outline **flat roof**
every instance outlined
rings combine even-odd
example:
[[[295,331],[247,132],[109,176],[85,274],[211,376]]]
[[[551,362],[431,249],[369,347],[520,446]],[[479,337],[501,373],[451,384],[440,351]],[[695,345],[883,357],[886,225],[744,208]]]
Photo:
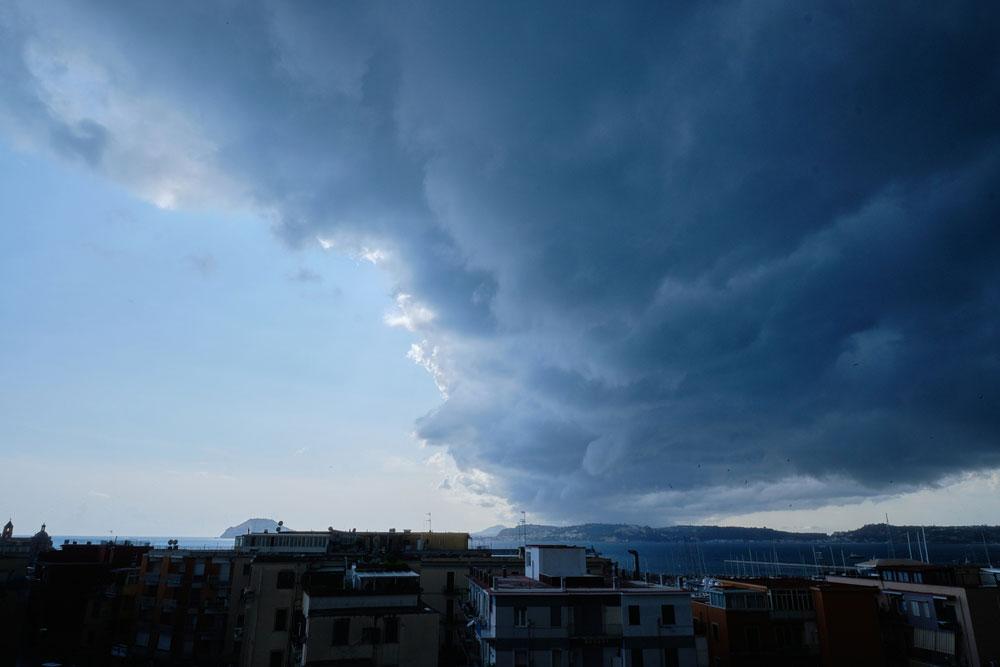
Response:
[[[560,544],[528,544],[525,548],[535,548],[558,549],[575,549],[586,550],[587,547],[583,546],[570,545]]]
[[[419,578],[419,573],[411,571],[374,571],[354,570],[353,572],[357,577],[372,578],[396,578],[400,577],[415,578]]]
[[[566,588],[545,583],[523,575],[512,575],[505,577],[494,577],[494,586],[486,586],[489,590],[499,594],[509,593],[556,594],[562,595],[623,593],[628,594],[658,594],[687,593],[679,588],[650,583],[624,581],[617,587],[604,586],[576,587],[575,586]]]

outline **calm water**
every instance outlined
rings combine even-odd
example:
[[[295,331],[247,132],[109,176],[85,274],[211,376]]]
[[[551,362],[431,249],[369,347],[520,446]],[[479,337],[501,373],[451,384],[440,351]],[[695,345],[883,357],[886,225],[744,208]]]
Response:
[[[840,543],[820,544],[801,542],[765,542],[712,541],[696,543],[636,542],[586,543],[580,545],[594,548],[603,555],[615,560],[628,569],[632,569],[632,558],[626,551],[633,548],[639,552],[641,568],[645,571],[669,574],[802,574],[810,572],[808,565],[851,564],[859,560],[890,556],[889,545],[874,543]],[[177,539],[181,548],[222,549],[233,548],[234,540],[230,538],[146,536],[53,536],[53,542],[57,547],[67,540],[83,544],[89,541],[96,543],[113,538],[120,542],[127,540],[140,544],[147,543],[155,547],[166,547],[168,539]],[[987,563],[987,551],[983,544],[938,545],[929,544],[930,560],[939,563]],[[519,543],[486,539],[473,539],[473,546],[508,548],[519,547]],[[989,545],[989,555],[995,565],[1000,565],[1000,545]],[[910,557],[906,543],[895,545],[895,557]],[[757,561],[756,565],[746,565],[749,560]],[[740,565],[728,561],[741,560]],[[915,544],[912,556],[916,557]],[[785,564],[778,567],[775,562]]]
[[[834,543],[710,541],[697,543],[676,543],[654,542],[587,543],[578,545],[591,547],[628,569],[632,569],[633,557],[626,552],[632,548],[639,552],[641,570],[655,573],[676,574],[805,574],[815,569],[807,566],[817,564],[823,566],[848,564],[874,557],[889,557],[888,544],[866,543]],[[929,544],[930,560],[940,563],[987,563],[987,552],[982,544],[948,545]],[[485,539],[473,541],[475,545],[483,544],[497,548],[517,547],[519,543]],[[895,545],[895,556],[901,558],[911,557],[905,543]],[[1000,546],[993,544],[989,552],[994,564],[1000,564]],[[751,566],[744,563],[750,560],[767,563]],[[727,563],[727,561],[742,560],[743,564]],[[918,557],[915,544],[912,557]],[[786,565],[776,567],[775,561]]]

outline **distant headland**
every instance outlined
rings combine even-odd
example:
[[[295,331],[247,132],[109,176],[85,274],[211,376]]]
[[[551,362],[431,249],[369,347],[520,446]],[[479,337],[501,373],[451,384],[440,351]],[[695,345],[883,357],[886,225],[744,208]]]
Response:
[[[869,524],[857,529],[832,533],[783,531],[764,527],[743,527],[692,525],[678,525],[658,528],[626,524],[589,523],[569,526],[558,526],[534,524],[512,527],[493,527],[479,533],[473,533],[473,537],[501,541],[519,541],[525,538],[529,541],[577,543],[599,542],[604,543],[641,541],[650,542],[723,541],[774,541],[883,543],[891,539],[904,544],[908,532],[915,540],[919,531],[923,531],[928,541],[939,544],[1000,543],[1000,526],[975,525],[971,526],[920,526]]]

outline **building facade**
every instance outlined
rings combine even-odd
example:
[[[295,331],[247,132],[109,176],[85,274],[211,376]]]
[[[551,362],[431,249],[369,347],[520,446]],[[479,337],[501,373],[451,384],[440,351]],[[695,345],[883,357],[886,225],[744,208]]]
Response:
[[[240,575],[249,559],[231,550],[169,549],[152,549],[143,559],[139,574],[140,593],[137,599],[135,632],[129,654],[137,660],[163,664],[192,665],[236,665],[239,647],[233,640],[233,617],[238,606],[241,588]]]
[[[850,664],[858,667],[884,665],[884,660],[879,629],[878,601],[871,591],[862,587],[824,583],[808,579],[775,577],[738,580],[716,580],[706,593],[692,601],[698,632],[706,637],[709,663],[713,667],[765,667],[769,666],[804,667]]]
[[[843,577],[828,576],[827,580],[869,587],[877,591],[881,602],[883,636],[894,665],[961,665],[971,667],[1000,667],[1000,593],[997,571],[973,565],[966,566],[940,565],[907,559],[877,559],[859,564],[859,576]]]
[[[525,548],[525,576],[505,576],[475,571],[469,579],[470,596],[480,664],[498,667],[552,666],[557,667],[630,667],[676,666],[695,667],[696,659],[690,596],[683,590],[643,582],[618,580],[588,573],[585,548],[553,545],[531,546]]]
[[[377,567],[362,569],[352,566],[339,586],[330,582],[308,582],[303,598],[304,633],[300,664],[304,666],[341,665],[436,667],[438,663],[438,613],[421,602],[420,575],[407,569]]]

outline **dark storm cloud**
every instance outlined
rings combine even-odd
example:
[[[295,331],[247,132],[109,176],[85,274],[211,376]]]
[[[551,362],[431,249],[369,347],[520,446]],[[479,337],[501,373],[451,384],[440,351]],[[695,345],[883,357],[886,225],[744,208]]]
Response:
[[[288,243],[330,242],[382,263],[397,281],[401,317],[421,342],[413,358],[430,368],[449,398],[418,422],[420,437],[449,449],[461,467],[491,474],[491,492],[551,518],[614,517],[657,523],[680,517],[858,499],[936,483],[952,474],[1000,465],[1000,203],[995,192],[1000,176],[1000,13],[995,6],[732,4],[691,7],[549,7],[509,4],[377,8],[215,6],[115,8],[66,16],[7,14],[3,72],[13,77],[4,98],[7,125],[79,154],[112,177],[130,183],[128,146],[144,139],[107,108],[62,104],[51,88],[76,84],[51,73],[85,55],[111,72],[99,80],[139,110],[155,98],[199,129],[196,138],[172,115],[158,123],[189,143],[219,199],[265,211]],[[155,198],[174,171],[133,186]],[[207,195],[191,184],[170,191],[180,202]],[[42,26],[68,21],[64,33],[46,33]]]

